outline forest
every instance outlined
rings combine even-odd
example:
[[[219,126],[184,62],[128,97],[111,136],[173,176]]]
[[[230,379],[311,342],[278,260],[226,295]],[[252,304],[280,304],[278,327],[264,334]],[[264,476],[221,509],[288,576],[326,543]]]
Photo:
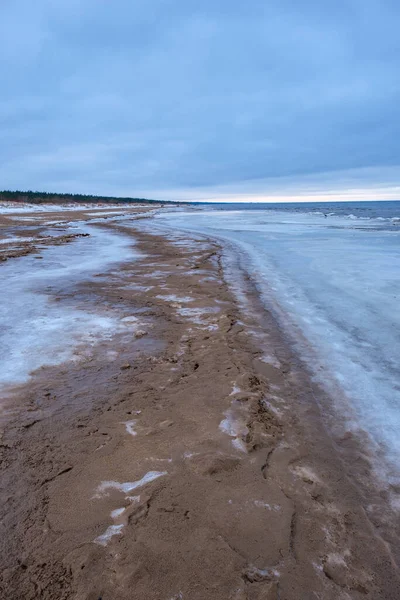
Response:
[[[0,202],[25,202],[35,204],[51,203],[52,204],[68,204],[76,202],[80,204],[85,203],[108,203],[112,204],[121,203],[160,203],[156,200],[142,198],[124,197],[101,196],[81,194],[58,193],[31,191],[0,191]]]

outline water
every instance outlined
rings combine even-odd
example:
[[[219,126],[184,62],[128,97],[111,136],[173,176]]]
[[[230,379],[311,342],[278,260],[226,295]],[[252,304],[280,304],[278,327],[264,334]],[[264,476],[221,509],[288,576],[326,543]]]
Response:
[[[78,225],[79,232],[89,233],[90,237],[79,238],[68,244],[46,248],[41,251],[42,260],[38,260],[32,255],[10,260],[0,265],[0,392],[12,385],[24,383],[33,371],[44,365],[55,365],[75,357],[75,351],[82,344],[89,347],[102,339],[108,339],[116,332],[125,328],[122,320],[111,313],[103,311],[93,302],[86,302],[81,307],[74,301],[54,301],[58,293],[73,295],[77,285],[123,261],[135,259],[139,255],[132,247],[132,238],[91,226]]]
[[[317,214],[331,216],[344,216],[349,218],[389,220],[394,219],[400,219],[400,201],[365,201],[363,202],[325,202],[321,203],[313,202],[285,203],[242,203],[210,204],[197,203],[197,206],[211,208],[218,210],[252,210],[288,212]]]
[[[388,477],[397,481],[400,475],[400,379],[399,372],[400,344],[400,222],[400,202],[355,203],[350,206],[323,205],[324,210],[304,205],[286,205],[283,210],[271,205],[261,207],[230,205],[197,208],[156,216],[160,225],[207,234],[227,242],[241,252],[243,260],[266,305],[273,309],[302,357],[308,361],[316,380],[328,388],[334,398],[338,389],[344,402],[339,408],[341,416],[347,418],[349,427],[367,432],[375,449],[384,453]]]

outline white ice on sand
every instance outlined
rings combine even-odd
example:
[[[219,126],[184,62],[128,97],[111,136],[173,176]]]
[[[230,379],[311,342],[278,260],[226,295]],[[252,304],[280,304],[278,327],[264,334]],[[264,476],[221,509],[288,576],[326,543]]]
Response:
[[[247,451],[244,439],[248,433],[248,429],[246,423],[246,411],[240,402],[233,400],[229,409],[224,414],[224,419],[220,422],[219,427],[220,430],[232,438],[232,445],[238,450],[242,452],[247,452]]]
[[[106,546],[113,536],[117,535],[121,535],[124,525],[122,524],[118,524],[120,525],[112,525],[107,528],[106,531],[95,539],[94,542],[100,545]]]
[[[125,511],[126,510],[125,507],[121,507],[121,508],[116,509],[112,511],[111,512],[111,518],[116,519],[120,517]]]
[[[73,358],[75,349],[82,344],[91,346],[100,339],[106,339],[123,327],[111,311],[102,312],[86,299],[80,303],[57,299],[59,293],[73,292],[77,284],[88,280],[99,271],[103,273],[113,265],[139,256],[131,247],[132,238],[91,226],[80,226],[78,232],[90,233],[90,237],[79,237],[69,244],[47,248],[41,251],[42,260],[37,260],[31,255],[10,260],[0,265],[1,284],[0,289],[0,388],[25,382],[33,371],[44,365],[55,365]]]
[[[121,483],[114,481],[104,481],[98,486],[97,491],[94,497],[97,498],[101,497],[107,494],[109,489],[114,489],[123,492],[127,494],[136,489],[142,487],[147,484],[159,478],[168,474],[166,471],[161,472],[157,471],[150,471],[145,474],[143,478],[137,481],[133,482],[129,482]]]
[[[94,543],[104,546],[106,546],[115,535],[121,535],[126,522],[117,522],[121,521],[127,507],[121,507],[111,511],[110,515],[113,520],[116,521],[113,525],[109,526],[104,533],[94,539]],[[133,497],[126,497],[132,503],[136,503],[140,501],[140,496]]]
[[[148,471],[139,481],[121,483],[114,481],[103,481],[97,488],[96,493],[92,498],[101,498],[108,495],[109,490],[114,489],[127,494],[124,499],[136,504],[140,502],[140,496],[128,496],[130,492],[146,485],[159,478],[168,474],[166,471]],[[126,522],[123,516],[127,507],[123,507],[112,510],[110,515],[115,523],[107,528],[105,532],[93,540],[98,545],[106,546],[114,535],[121,535]]]
[[[95,217],[98,213],[107,214],[114,214],[114,212],[104,212],[114,208],[116,212],[129,212],[129,207],[127,206],[121,207],[121,205],[110,205],[106,207],[98,206],[97,207],[92,204],[79,204],[75,203],[67,204],[34,204],[14,202],[2,202],[0,205],[0,214],[17,213],[39,213],[58,212],[79,211],[83,211],[87,212],[89,209]]]
[[[121,319],[121,323],[129,325],[136,324],[140,321],[139,320],[137,317],[133,316],[127,316]]]
[[[16,244],[29,242],[34,240],[35,238],[31,237],[15,236],[11,236],[3,239],[0,239],[0,244]]]
[[[220,307],[199,307],[195,308],[189,307],[185,307],[177,306],[176,309],[177,313],[181,316],[188,319],[198,326],[207,326],[212,330],[216,328],[216,324],[209,325],[207,320],[213,313],[214,315],[220,311]]]
[[[137,436],[137,432],[134,428],[137,422],[137,420],[133,420],[122,423],[125,425],[125,426],[127,433],[133,436]]]
[[[223,432],[232,437],[237,437],[241,435],[246,435],[248,431],[245,425],[242,420],[235,417],[230,409],[225,412],[225,418],[221,422],[219,427]]]
[[[282,510],[280,505],[272,505],[272,507],[269,503],[263,502],[265,501],[254,500],[254,504],[256,507],[265,508],[271,511],[273,510],[276,511]]]
[[[182,297],[172,294],[168,294],[170,295],[157,295],[156,297],[159,299],[166,300],[164,301],[175,303],[185,303],[192,302],[194,298],[187,296]]]
[[[231,391],[230,396],[232,396],[241,392],[242,391],[240,387],[235,384],[232,389],[232,393]]]

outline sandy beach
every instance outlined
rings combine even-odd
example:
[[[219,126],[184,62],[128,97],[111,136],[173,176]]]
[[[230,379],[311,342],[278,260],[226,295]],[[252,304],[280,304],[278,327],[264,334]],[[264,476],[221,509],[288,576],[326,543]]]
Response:
[[[135,254],[102,269],[96,266],[88,276],[65,287],[55,284],[47,293],[51,306],[97,311],[112,324],[101,336],[79,338],[65,361],[41,366],[24,382],[3,386],[1,418],[1,598],[12,600],[303,600],[396,599],[400,598],[398,514],[389,501],[391,491],[375,481],[361,441],[350,433],[340,437],[331,434],[327,394],[314,383],[271,314],[263,307],[252,283],[243,272],[239,288],[233,289],[225,270],[239,268],[220,243],[204,237],[151,232],[151,216],[158,207],[96,211],[88,208],[63,212],[1,214],[0,221],[0,269],[19,260],[45,261],[49,248],[68,249],[95,237],[90,228],[122,238]]]

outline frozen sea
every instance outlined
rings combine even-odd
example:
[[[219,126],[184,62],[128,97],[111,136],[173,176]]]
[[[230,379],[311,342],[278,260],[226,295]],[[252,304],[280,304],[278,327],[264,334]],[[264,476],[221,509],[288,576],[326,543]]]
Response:
[[[122,262],[136,259],[139,255],[132,247],[132,238],[90,225],[76,224],[72,232],[89,234],[89,236],[78,238],[71,243],[42,249],[40,262],[34,254],[16,258],[0,264],[0,397],[11,386],[26,382],[32,372],[44,365],[55,365],[78,357],[75,353],[80,346],[91,346],[103,339],[109,339],[114,333],[124,329],[119,316],[110,311],[106,312],[94,302],[85,301],[81,307],[74,299],[77,287],[80,283],[88,281],[98,273],[103,273]],[[71,302],[54,300],[60,294],[66,294],[72,297]]]
[[[368,433],[373,447],[385,456],[385,474],[393,482],[400,479],[400,247],[400,202],[357,203],[277,205],[244,205],[200,206],[157,215],[157,223],[163,227],[200,233],[222,240],[241,253],[242,259],[266,306],[272,308],[302,357],[307,360],[316,380],[330,391],[333,399],[339,389],[341,400],[340,413],[346,417],[348,427]]]

